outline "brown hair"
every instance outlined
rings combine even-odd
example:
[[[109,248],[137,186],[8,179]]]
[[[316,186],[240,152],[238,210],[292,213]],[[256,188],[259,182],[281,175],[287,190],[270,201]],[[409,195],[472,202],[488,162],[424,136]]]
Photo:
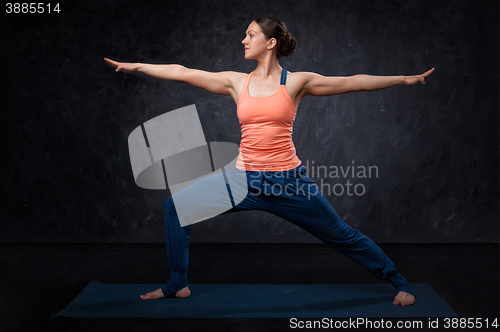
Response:
[[[258,18],[254,20],[260,27],[265,36],[268,40],[274,37],[277,41],[276,50],[277,59],[283,56],[288,56],[293,54],[296,48],[296,41],[287,30],[287,28],[284,22],[277,18],[272,16]]]

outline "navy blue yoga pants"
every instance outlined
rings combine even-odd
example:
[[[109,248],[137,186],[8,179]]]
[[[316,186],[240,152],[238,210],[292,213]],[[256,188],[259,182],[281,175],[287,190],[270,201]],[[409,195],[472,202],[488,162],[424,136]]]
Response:
[[[248,186],[248,194],[237,204],[222,214],[248,210],[261,210],[274,214],[287,220],[307,231],[338,251],[361,265],[380,279],[390,281],[398,291],[403,291],[414,294],[405,278],[399,273],[394,264],[383,251],[370,238],[343,222],[314,181],[307,176],[305,168],[302,164],[295,169],[277,172],[261,171],[244,171],[233,166],[228,170],[202,179],[174,194],[189,197],[197,192],[197,188],[207,187],[224,177],[226,184],[246,178]],[[192,229],[191,225],[182,227],[178,217],[172,197],[168,197],[164,205],[166,245],[168,262],[171,273],[169,282],[161,288],[166,297],[174,296],[177,291],[187,286],[188,257],[189,253],[189,240]],[[217,204],[217,195],[232,195],[228,184],[226,190],[220,190],[201,199],[193,200],[193,211],[204,209],[208,205]]]

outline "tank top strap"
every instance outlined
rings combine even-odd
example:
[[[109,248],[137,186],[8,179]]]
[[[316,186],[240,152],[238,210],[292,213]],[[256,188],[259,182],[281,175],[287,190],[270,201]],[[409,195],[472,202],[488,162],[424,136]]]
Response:
[[[282,71],[280,85],[286,85],[287,70],[283,68]]]

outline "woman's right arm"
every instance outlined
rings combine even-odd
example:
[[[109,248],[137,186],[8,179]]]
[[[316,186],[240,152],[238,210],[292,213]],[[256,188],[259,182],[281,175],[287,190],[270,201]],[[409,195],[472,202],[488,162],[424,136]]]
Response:
[[[190,69],[178,64],[168,64],[164,65],[156,64],[132,63],[123,63],[104,58],[106,62],[116,68],[116,72],[121,71],[128,73],[137,72],[141,72],[150,76],[156,77],[161,79],[181,81],[204,89],[215,94],[227,95],[231,95],[231,89],[233,89],[233,79],[236,73],[231,71],[215,72],[215,73],[194,69]]]

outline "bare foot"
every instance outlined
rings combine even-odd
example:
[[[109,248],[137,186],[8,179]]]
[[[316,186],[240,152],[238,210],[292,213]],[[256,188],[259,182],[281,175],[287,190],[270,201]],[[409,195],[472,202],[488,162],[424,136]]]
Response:
[[[140,298],[144,300],[151,300],[163,298],[165,297],[161,289],[161,287],[153,292],[150,292],[144,295],[140,295]],[[191,295],[191,291],[189,289],[187,285],[186,287],[176,292],[176,298],[186,298],[190,296]]]
[[[401,291],[395,296],[393,304],[396,305],[403,305],[401,306],[413,305],[415,302],[415,297],[407,292]]]

